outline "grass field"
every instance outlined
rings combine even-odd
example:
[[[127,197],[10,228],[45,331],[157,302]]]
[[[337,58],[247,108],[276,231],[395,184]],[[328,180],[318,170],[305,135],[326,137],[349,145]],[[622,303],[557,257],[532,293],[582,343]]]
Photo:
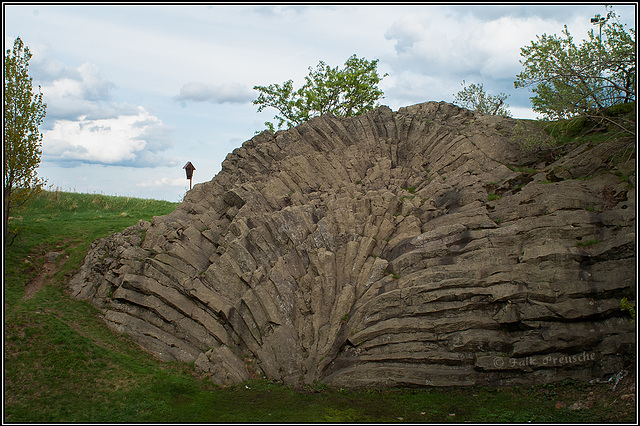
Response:
[[[611,384],[586,384],[574,382],[528,387],[502,388],[349,390],[328,388],[322,385],[298,391],[271,381],[252,381],[231,387],[218,387],[198,377],[192,365],[161,362],[151,357],[127,338],[113,333],[103,323],[97,310],[86,302],[69,298],[64,285],[79,266],[92,241],[154,216],[167,214],[177,207],[176,203],[99,195],[56,192],[45,192],[26,208],[12,213],[11,227],[20,232],[4,255],[4,422],[9,423],[42,422],[188,422],[269,422],[499,422],[635,422],[635,374],[624,377],[614,391]],[[37,279],[43,284],[32,294],[26,291]]]

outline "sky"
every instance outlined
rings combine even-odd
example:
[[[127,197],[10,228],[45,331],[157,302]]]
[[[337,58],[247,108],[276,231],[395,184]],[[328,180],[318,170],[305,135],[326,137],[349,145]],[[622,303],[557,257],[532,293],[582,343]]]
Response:
[[[266,127],[278,111],[268,108],[259,113],[252,102],[259,94],[252,88],[292,80],[296,89],[303,84],[305,75],[321,61],[340,68],[351,55],[378,61],[378,74],[387,75],[379,85],[385,96],[378,102],[396,111],[402,107],[429,101],[452,101],[465,84],[481,84],[489,95],[506,94],[513,118],[537,118],[528,99],[533,95],[528,88],[513,89],[516,75],[522,71],[520,49],[544,34],[561,34],[565,24],[577,43],[594,27],[589,20],[597,14],[606,15],[604,4],[589,3],[491,4],[422,3],[288,4],[157,3],[153,4],[103,3],[3,3],[4,52],[20,37],[33,54],[28,71],[36,88],[40,86],[48,110],[41,126],[43,154],[37,175],[47,180],[47,188],[65,191],[180,201],[190,188],[183,166],[190,160],[195,167],[193,185],[211,180],[218,173],[226,156]],[[620,22],[635,30],[636,3],[623,3],[612,6]]]

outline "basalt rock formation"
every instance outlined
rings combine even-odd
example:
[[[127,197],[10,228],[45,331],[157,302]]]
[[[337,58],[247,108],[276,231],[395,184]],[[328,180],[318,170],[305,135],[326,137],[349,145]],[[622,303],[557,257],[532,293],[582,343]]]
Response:
[[[218,384],[231,384],[259,376],[297,386],[319,382],[342,387],[413,385],[425,386],[529,384],[551,382],[568,378],[587,379],[614,374],[624,367],[625,355],[635,350],[635,324],[620,303],[635,296],[635,172],[628,178],[611,170],[610,156],[616,152],[616,140],[575,147],[560,158],[544,162],[519,152],[515,119],[478,115],[450,104],[430,102],[393,111],[385,106],[355,118],[318,117],[298,127],[272,134],[264,131],[228,155],[220,172],[209,182],[194,186],[175,211],[93,243],[79,273],[70,282],[72,294],[99,306],[109,327],[126,334],[160,359],[192,362]],[[530,163],[529,170],[512,167]]]

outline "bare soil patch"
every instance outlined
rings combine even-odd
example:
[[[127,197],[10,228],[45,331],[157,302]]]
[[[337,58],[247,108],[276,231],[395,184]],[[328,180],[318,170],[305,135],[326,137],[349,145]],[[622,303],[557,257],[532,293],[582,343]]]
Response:
[[[46,248],[41,248],[35,251],[25,262],[32,264],[34,268],[38,270],[36,276],[29,280],[25,286],[25,290],[23,299],[26,300],[31,298],[46,285],[50,284],[57,273],[62,269],[69,257],[65,252],[68,248],[72,248],[80,243],[73,244],[69,241],[65,241],[57,246],[54,251]]]
[[[45,284],[49,283],[57,271],[59,271],[61,266],[62,266],[60,262],[56,262],[58,257],[63,256],[57,252],[49,252],[44,255],[44,263],[37,275],[30,281],[29,281],[25,287],[24,299],[29,299],[35,295]]]

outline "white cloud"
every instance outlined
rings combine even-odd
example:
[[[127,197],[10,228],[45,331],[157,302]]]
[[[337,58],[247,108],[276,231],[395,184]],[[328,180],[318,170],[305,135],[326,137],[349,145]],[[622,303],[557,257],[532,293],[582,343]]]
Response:
[[[184,183],[189,181],[184,178],[172,178],[162,177],[160,178],[152,179],[148,179],[142,182],[136,184],[136,186],[146,188],[154,188],[177,187],[183,187],[188,186]]]
[[[477,73],[485,74],[490,78],[503,78],[514,74],[520,66],[519,62],[520,48],[529,43],[541,31],[555,29],[557,25],[536,17],[524,18],[503,17],[487,21],[482,21],[470,15],[465,15],[453,20],[444,15],[436,13],[407,15],[394,22],[385,33],[387,39],[395,41],[398,68],[416,70],[433,75],[462,76]]]
[[[429,101],[437,101],[448,100],[452,98],[452,94],[460,90],[459,84],[457,85],[452,81],[437,75],[432,75],[422,72],[416,72],[409,70],[392,74],[384,80],[384,85],[381,85],[386,97],[379,103],[387,105],[394,109],[418,103]]]
[[[187,101],[221,103],[243,103],[250,102],[254,97],[254,93],[244,85],[237,83],[225,83],[220,85],[208,84],[197,82],[190,82],[182,86],[179,94],[174,99],[182,102]]]
[[[161,164],[168,164],[172,161],[162,158],[158,154],[173,146],[172,129],[164,125],[160,119],[141,106],[137,106],[124,102],[117,104],[112,100],[111,91],[117,86],[109,79],[104,77],[99,67],[92,63],[86,62],[74,69],[51,65],[52,61],[44,59],[39,63],[41,72],[46,82],[42,86],[43,97],[47,107],[47,114],[43,128],[43,160],[69,166],[76,167],[83,163],[118,165],[133,167],[152,167]]]
[[[99,67],[94,64],[88,63],[83,63],[78,69],[82,83],[82,98],[93,101],[110,99],[109,90],[116,85],[112,82],[103,78],[100,72]]]
[[[111,92],[116,86],[112,81],[104,77],[97,65],[90,63],[85,63],[75,69],[62,68],[57,66],[49,67],[52,61],[44,61],[40,70],[56,71],[54,75],[49,75],[52,79],[42,83],[43,100],[47,105],[47,112],[44,127],[51,128],[56,120],[72,121],[82,117],[86,119],[107,119],[114,118],[124,115],[136,115],[138,112],[136,107],[127,103],[116,104],[112,99]]]
[[[492,16],[488,19],[460,8],[426,8],[416,13],[407,14],[395,20],[385,32],[385,37],[395,43],[395,56],[387,60],[391,67],[390,74],[394,77],[389,79],[385,92],[385,96],[406,104],[431,100],[452,102],[454,94],[461,90],[460,83],[464,80],[468,83],[482,83],[490,94],[501,92],[511,95],[512,109],[520,111],[530,107],[528,98],[514,91],[513,82],[522,68],[520,61],[520,49],[535,39],[537,34],[559,32],[563,27],[559,22],[521,13]],[[468,10],[481,11],[481,7]]]
[[[73,164],[84,163],[97,163],[113,165],[125,165],[135,167],[157,166],[161,162],[168,162],[159,157],[157,153],[168,149],[172,144],[170,130],[156,117],[152,115],[142,107],[138,107],[135,115],[121,115],[115,118],[103,119],[90,119],[83,117],[77,120],[59,120],[55,122],[51,130],[44,132],[43,139],[43,158],[50,161]]]

